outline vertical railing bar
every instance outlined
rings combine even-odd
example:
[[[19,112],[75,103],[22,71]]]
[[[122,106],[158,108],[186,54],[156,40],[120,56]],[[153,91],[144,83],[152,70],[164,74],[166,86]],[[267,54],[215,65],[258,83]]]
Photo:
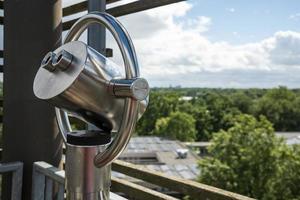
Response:
[[[57,196],[57,200],[64,200],[64,195],[65,191],[64,184],[59,184],[58,192]]]
[[[33,174],[32,178],[33,182],[32,189],[32,200],[44,200],[45,182],[45,175],[42,174],[37,171],[37,166],[34,165],[33,168]]]
[[[21,200],[22,190],[23,174],[23,163],[19,163],[19,167],[14,171],[12,173],[12,183],[11,196],[11,200]]]
[[[53,192],[53,179],[52,181],[51,177],[46,177],[45,196],[45,200],[53,200],[53,196],[52,198]]]

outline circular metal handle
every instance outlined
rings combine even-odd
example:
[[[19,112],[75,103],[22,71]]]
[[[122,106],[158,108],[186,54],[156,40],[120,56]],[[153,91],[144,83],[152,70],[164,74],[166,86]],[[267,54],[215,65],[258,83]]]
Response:
[[[136,78],[140,76],[138,64],[134,47],[129,35],[123,26],[112,16],[106,13],[94,12],[86,15],[80,19],[72,26],[65,39],[64,42],[65,43],[77,40],[86,28],[90,25],[96,23],[104,26],[111,32],[117,43],[120,49],[124,62],[126,75],[126,79],[131,79]],[[114,159],[120,155],[125,148],[128,143],[138,117],[138,113],[139,101],[132,98],[126,97],[125,100],[123,117],[118,133],[112,142],[105,151],[95,156],[94,162],[96,167],[102,167],[106,165],[111,163]],[[63,136],[64,141],[66,142],[66,133],[72,131],[68,117],[68,114],[64,111],[60,109],[56,108],[56,114],[59,128]]]

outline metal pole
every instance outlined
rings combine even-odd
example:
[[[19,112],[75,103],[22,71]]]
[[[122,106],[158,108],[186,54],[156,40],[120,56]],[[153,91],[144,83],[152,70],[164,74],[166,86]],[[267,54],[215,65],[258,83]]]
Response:
[[[90,46],[102,54],[105,55],[106,41],[106,36],[105,27],[101,26],[97,25],[99,24],[93,24],[95,25],[91,25],[88,29],[88,34],[87,41],[89,46]],[[106,0],[88,0],[88,12],[98,11],[101,12],[105,12],[106,8]],[[92,124],[88,124],[87,127],[88,130],[97,130],[97,127]]]
[[[88,45],[104,55],[105,55],[106,39],[106,35],[105,28],[101,26],[97,25],[91,25],[88,29]],[[88,12],[98,11],[101,12],[105,12],[106,8],[106,0],[88,0]]]
[[[91,25],[88,29],[88,36],[87,41],[89,46],[90,46],[102,54],[105,55],[106,51],[106,31],[104,26],[100,26],[97,24],[93,25]],[[98,177],[94,177],[95,181],[97,181],[101,186],[103,194],[99,196],[99,200],[108,200],[109,198],[109,190],[105,190],[105,188],[110,188],[111,165],[105,166],[99,169],[96,168],[93,163],[92,171],[94,172],[96,176],[100,176]],[[98,11],[101,12],[105,12],[106,10],[106,0],[88,0],[88,12]],[[97,130],[98,128],[92,124],[88,124],[88,130]],[[101,150],[102,152],[105,148],[105,145],[104,145]],[[106,187],[102,186],[104,181],[105,185],[106,183]],[[88,180],[87,183],[93,180]],[[95,156],[95,153],[91,155]]]
[[[20,161],[24,162],[24,173],[22,197],[23,200],[31,200],[32,167],[34,162],[42,160],[52,164],[57,167],[60,163],[62,154],[62,141],[56,125],[54,107],[49,105],[35,97],[32,89],[34,77],[42,59],[46,52],[54,49],[61,44],[62,21],[62,11],[61,0],[9,0],[4,2],[5,11],[4,24],[4,96],[3,157],[3,162]],[[3,194],[2,199],[10,199],[10,185],[8,179],[5,179],[3,187]]]

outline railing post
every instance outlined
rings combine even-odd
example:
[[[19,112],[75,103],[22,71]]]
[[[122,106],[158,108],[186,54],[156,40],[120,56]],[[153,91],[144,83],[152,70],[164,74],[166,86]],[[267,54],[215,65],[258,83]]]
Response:
[[[11,199],[12,200],[21,200],[22,188],[23,170],[23,163],[19,162],[14,162],[12,163],[6,163],[0,164],[0,174],[6,174],[10,173],[12,175],[7,178],[11,178],[11,181],[9,181],[11,184],[11,191],[6,191],[10,193]]]
[[[50,200],[54,199],[59,200],[64,200],[64,194],[65,190],[64,183],[64,171],[57,168],[47,163],[40,161],[42,162],[35,162],[33,166],[33,173],[32,180],[33,178],[32,196],[32,200]],[[55,197],[53,193],[54,189],[55,191],[57,190],[56,196]]]
[[[13,170],[12,177],[12,191],[11,189],[12,194],[11,199],[14,200],[21,200],[22,190],[23,171],[23,164],[21,163],[19,163],[19,167],[14,171]]]
[[[45,193],[44,195],[45,187],[45,180],[46,178],[44,174],[38,172],[37,168],[38,167],[34,165],[33,167],[32,182],[33,182],[32,189],[32,200],[44,200],[44,199]]]

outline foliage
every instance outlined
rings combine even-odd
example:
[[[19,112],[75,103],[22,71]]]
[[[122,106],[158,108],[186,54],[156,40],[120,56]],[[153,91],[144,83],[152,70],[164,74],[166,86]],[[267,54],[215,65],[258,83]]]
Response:
[[[162,117],[166,117],[176,110],[179,102],[179,97],[180,97],[177,93],[171,92],[163,92],[165,93],[157,92],[151,92],[150,97],[150,102],[148,107],[142,118],[140,120],[138,124],[137,123],[136,132],[140,135],[153,135],[154,133],[155,126],[156,122],[156,120]]]
[[[276,130],[287,131],[291,130],[296,131],[294,130],[299,130],[299,121],[294,119],[299,119],[300,115],[300,101],[299,97],[297,98],[296,94],[289,90],[285,87],[279,87],[279,88],[269,90],[262,98],[258,100],[256,107],[255,114],[256,116],[260,115],[264,115],[273,123]]]
[[[243,113],[252,115],[257,118],[261,115],[266,116],[268,120],[273,123],[276,131],[300,131],[300,89],[289,90],[285,87],[270,89],[219,89],[197,88],[155,88],[151,91],[150,98],[150,104],[143,117],[138,123],[136,131],[138,135],[151,135],[155,134],[155,125],[160,118],[168,118],[172,112],[182,112],[187,113],[192,116],[195,121],[196,137],[196,141],[209,141],[212,137],[212,133],[222,130],[228,130],[232,125],[232,118]],[[192,97],[192,100],[183,100],[184,96]]]
[[[210,111],[205,107],[201,107],[199,106],[197,110],[193,113],[193,117],[195,118],[196,122],[195,121],[195,126],[197,133],[197,138],[196,136],[197,141],[202,141],[209,140],[211,136],[211,134],[214,130],[214,127],[212,123],[213,121],[213,117]]]
[[[163,117],[157,120],[156,124],[155,125],[155,134],[157,135],[166,137],[179,140],[182,141],[194,141],[196,137],[195,122],[194,118],[190,115],[186,113],[182,112],[172,112],[169,117]]]
[[[205,130],[201,129],[198,125],[197,129],[198,133],[198,138],[202,140],[207,140],[211,139],[211,134],[222,129],[226,129],[230,127],[231,122],[228,120],[228,116],[234,116],[241,113],[240,112],[240,111],[233,105],[229,96],[224,95],[224,94],[208,92],[209,93],[207,93],[203,95],[199,95],[194,104],[197,107],[201,107],[201,105],[206,108],[206,112],[210,115],[210,120],[208,121],[210,125],[211,129]],[[203,127],[203,120],[201,121],[198,117],[197,124],[199,124]],[[209,130],[209,134],[204,134],[202,133]],[[206,123],[206,127],[208,126]]]
[[[213,135],[212,144],[208,150],[211,156],[200,160],[199,165],[201,173],[198,181],[204,183],[259,199],[300,199],[300,188],[299,184],[300,178],[300,147],[295,147],[291,148],[286,145],[282,139],[276,137],[271,123],[265,117],[261,116],[257,119],[250,115],[244,114],[236,116],[233,120],[233,126],[226,131],[221,131]]]

